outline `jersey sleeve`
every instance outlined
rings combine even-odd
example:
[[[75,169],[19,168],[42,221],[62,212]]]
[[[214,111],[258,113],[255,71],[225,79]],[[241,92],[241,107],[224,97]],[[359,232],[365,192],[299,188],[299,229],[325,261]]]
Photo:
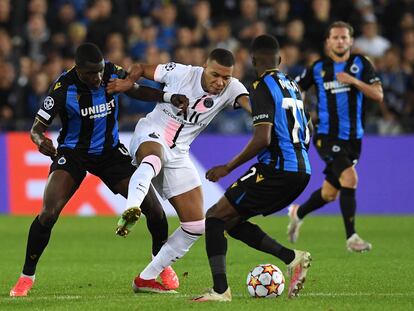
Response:
[[[375,70],[373,66],[369,60],[363,56],[361,56],[363,64],[364,64],[364,69],[362,75],[362,81],[369,84],[380,83],[381,81]]]
[[[36,115],[36,119],[37,119],[42,123],[47,126],[51,124],[53,120],[60,110],[64,105],[65,97],[65,88],[60,81],[56,81],[51,87],[47,96],[44,100],[39,109]]]
[[[252,109],[252,117],[254,126],[261,124],[274,124],[275,108],[274,101],[266,85],[260,80],[254,87],[250,94],[250,98]]]
[[[313,71],[313,66],[307,68],[306,67],[300,75],[296,77],[295,76],[295,80],[302,90],[306,91],[307,90],[314,84]]]
[[[227,103],[227,104],[235,109],[241,108],[241,106],[237,102],[240,97],[245,95],[249,97],[249,93],[246,88],[241,82],[236,79],[234,79],[229,86],[230,86],[229,91],[228,89],[229,95],[229,99]]]
[[[108,79],[113,78],[125,79],[127,75],[127,71],[121,66],[114,64],[110,62],[106,62],[105,65],[105,67],[104,80]]]
[[[154,80],[157,82],[164,83],[168,85],[173,83],[178,80],[181,80],[187,73],[191,68],[192,66],[180,64],[172,62],[165,64],[159,64],[156,68],[154,75]]]

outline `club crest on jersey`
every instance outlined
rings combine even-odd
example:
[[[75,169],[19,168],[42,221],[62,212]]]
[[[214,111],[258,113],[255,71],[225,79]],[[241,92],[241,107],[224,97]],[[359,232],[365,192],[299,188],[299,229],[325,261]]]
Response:
[[[356,74],[358,73],[360,69],[359,69],[358,65],[356,65],[355,63],[351,65],[350,70],[351,73]]]
[[[167,63],[165,66],[165,68],[167,71],[171,71],[176,67],[176,63],[172,62],[169,62],[171,63]]]
[[[48,96],[47,96],[44,101],[43,105],[46,110],[49,110],[53,108],[54,104],[54,99],[52,97]]]
[[[63,156],[58,159],[58,164],[60,165],[64,165],[66,162],[66,158]]]
[[[155,139],[158,139],[160,136],[158,133],[154,132],[148,135],[148,136]]]
[[[211,108],[214,104],[214,100],[211,98],[206,98],[203,102],[204,107],[209,108]]]
[[[333,145],[332,150],[334,152],[339,152],[341,150],[340,146],[336,145]]]

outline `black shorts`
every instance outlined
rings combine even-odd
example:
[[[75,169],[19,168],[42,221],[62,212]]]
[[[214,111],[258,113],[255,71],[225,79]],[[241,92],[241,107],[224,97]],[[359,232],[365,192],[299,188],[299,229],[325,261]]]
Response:
[[[225,196],[238,212],[245,219],[261,214],[265,216],[281,210],[290,204],[302,193],[309,181],[310,175],[302,173],[279,171],[272,167],[263,163],[256,163],[241,177],[226,190]]]
[[[343,140],[332,138],[325,135],[316,135],[314,139],[314,144],[320,157],[327,164],[323,172],[326,176],[326,180],[336,188],[340,189],[339,177],[344,170],[356,164],[360,158],[361,148],[361,139]]]
[[[73,178],[79,187],[87,172],[99,177],[115,195],[117,192],[114,188],[119,182],[126,178],[129,178],[134,172],[136,168],[131,163],[131,158],[129,155],[128,151],[123,144],[119,143],[115,148],[101,155],[92,155],[79,152],[69,148],[59,148],[57,157],[55,157],[50,168],[49,174],[56,170],[66,170]]]

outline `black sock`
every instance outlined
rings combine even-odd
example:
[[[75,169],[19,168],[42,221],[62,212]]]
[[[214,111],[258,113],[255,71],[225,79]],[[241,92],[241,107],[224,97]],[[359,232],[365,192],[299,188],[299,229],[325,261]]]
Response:
[[[163,211],[160,219],[158,216],[157,219],[153,219],[150,215],[146,215],[147,227],[152,237],[152,253],[154,256],[157,255],[162,246],[163,246],[168,239],[168,223],[167,218],[164,211]]]
[[[306,202],[299,207],[297,211],[297,215],[299,219],[303,219],[305,215],[309,214],[313,211],[318,209],[325,205],[327,202],[322,198],[321,193],[321,188],[312,193],[312,194]]]
[[[220,219],[216,218],[208,217],[206,220],[206,230],[205,234],[206,244],[206,249],[212,274],[214,286],[213,287],[214,291],[220,294],[224,293],[227,290],[228,286],[226,275],[226,263],[227,241],[226,237],[224,235],[224,226],[225,222]]]
[[[342,214],[346,232],[346,238],[348,239],[351,235],[355,233],[355,218],[356,208],[355,189],[342,187],[340,191],[340,206]]]
[[[230,236],[243,242],[253,248],[273,255],[277,257],[287,264],[288,264],[293,260],[295,256],[294,251],[286,248],[280,244],[275,240],[269,236],[258,226],[247,221],[239,224],[234,227],[230,230],[228,232]]]
[[[29,232],[27,244],[25,261],[23,269],[23,274],[31,276],[35,274],[36,266],[40,257],[41,256],[49,241],[51,233],[52,227],[47,227],[42,225],[39,221],[38,216],[37,216],[32,223]]]

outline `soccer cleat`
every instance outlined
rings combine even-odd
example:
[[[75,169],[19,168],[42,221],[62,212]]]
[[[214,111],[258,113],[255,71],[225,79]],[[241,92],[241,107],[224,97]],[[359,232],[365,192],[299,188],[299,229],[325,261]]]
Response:
[[[140,292],[159,293],[178,293],[174,290],[171,290],[165,287],[165,286],[158,282],[154,279],[147,280],[143,279],[138,276],[133,280],[132,285],[133,291],[136,293]]]
[[[303,288],[303,284],[305,281],[306,275],[310,266],[311,266],[310,261],[312,260],[311,255],[309,252],[294,250],[295,254],[295,258],[288,266],[288,271],[287,271],[290,281],[288,292],[288,299],[298,295],[298,292]]]
[[[133,207],[126,210],[125,210],[118,221],[116,232],[116,234],[120,236],[124,236],[128,235],[140,217],[141,213],[141,209],[138,207]]]
[[[287,231],[288,236],[288,240],[292,243],[296,243],[297,240],[299,235],[299,231],[301,226],[303,222],[303,220],[299,219],[297,215],[297,211],[300,205],[296,204],[291,204],[288,209],[288,215],[290,220]]]
[[[162,282],[165,287],[166,288],[170,290],[174,290],[178,288],[179,286],[179,281],[178,277],[176,273],[171,266],[167,266],[160,274],[160,279],[161,277]]]
[[[361,239],[357,233],[354,233],[352,236],[347,239],[346,244],[348,251],[353,252],[364,252],[369,251],[372,249],[372,245],[368,242]]]
[[[25,276],[20,276],[17,282],[13,288],[11,289],[10,294],[11,297],[20,297],[27,296],[28,293],[32,287],[34,283],[34,281],[32,278]]]
[[[214,291],[213,287],[207,292],[203,294],[202,295],[192,299],[192,301],[197,302],[217,301],[220,302],[229,302],[233,299],[232,298],[230,287],[228,287],[226,291],[224,293],[220,294]]]

